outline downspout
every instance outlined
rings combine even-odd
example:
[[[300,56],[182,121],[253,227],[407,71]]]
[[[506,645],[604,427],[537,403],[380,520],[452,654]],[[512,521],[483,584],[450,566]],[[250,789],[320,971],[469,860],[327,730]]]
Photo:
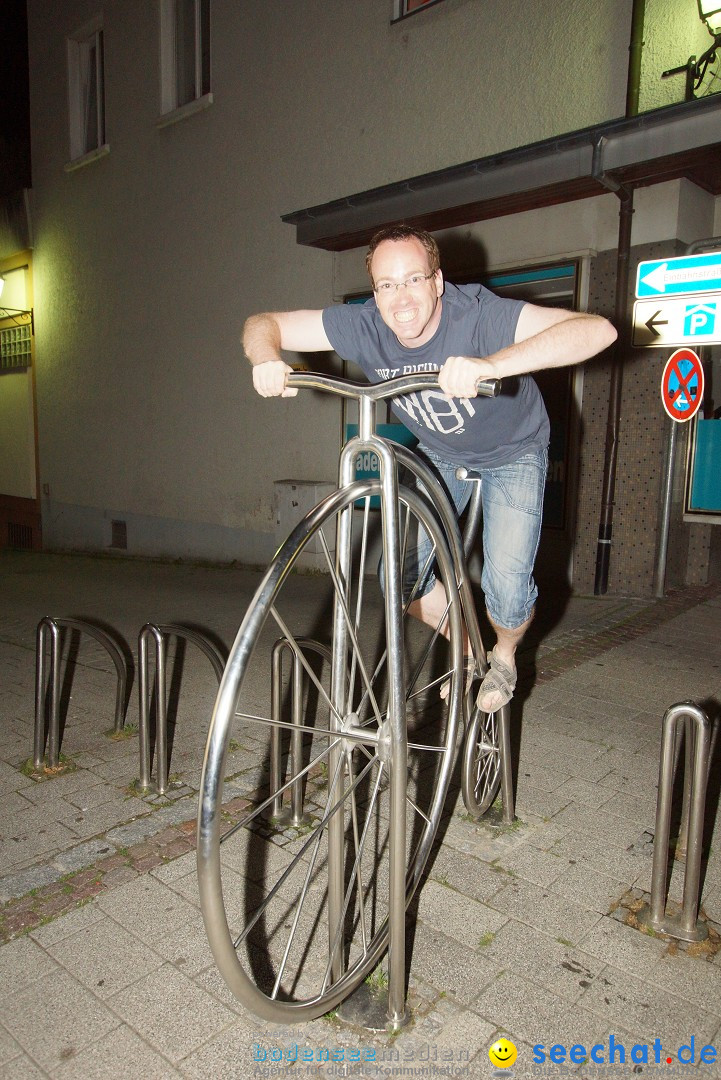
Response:
[[[644,43],[643,37],[645,10],[645,0],[634,0],[632,14],[631,37],[629,48],[629,60],[626,105],[626,117],[638,115],[642,52]]]
[[[630,329],[627,310],[627,302],[633,207],[633,189],[622,187],[602,171],[603,139],[594,146],[593,176],[605,187],[615,192],[620,201],[615,306],[615,325],[619,334],[613,352],[608,408],[606,442],[602,488],[602,500],[598,535],[594,595],[602,595],[607,592],[611,545],[623,379],[623,364],[630,340]],[[632,14],[626,105],[626,116],[638,115],[645,4],[645,0],[634,0]]]
[[[609,394],[604,468],[602,484],[602,501],[598,536],[594,595],[604,595],[607,591],[613,524],[613,516],[623,379],[623,366],[630,338],[627,310],[627,299],[633,207],[633,191],[617,185],[615,192],[620,201],[615,310],[615,324],[618,334],[613,353]],[[609,178],[599,175],[598,179],[610,188]]]

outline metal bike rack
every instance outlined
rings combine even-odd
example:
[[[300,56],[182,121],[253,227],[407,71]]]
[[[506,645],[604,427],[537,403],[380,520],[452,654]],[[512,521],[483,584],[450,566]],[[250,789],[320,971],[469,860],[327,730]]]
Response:
[[[305,681],[303,664],[287,638],[281,638],[274,644],[272,652],[271,689],[271,717],[274,725],[271,732],[270,767],[270,794],[275,797],[272,805],[271,818],[276,823],[300,827],[308,817],[303,814],[303,800],[302,783],[300,779],[294,781],[290,789],[291,795],[290,806],[284,810],[282,804],[282,795],[278,794],[283,782],[281,774],[281,732],[283,651],[289,649],[292,659],[292,686],[291,711],[293,730],[290,743],[290,766],[291,776],[296,776],[302,768],[302,705]],[[296,643],[302,649],[315,652],[331,663],[331,653],[329,648],[311,639],[299,638]]]
[[[126,694],[128,678],[127,662],[120,649],[108,634],[88,621],[71,618],[58,618],[46,616],[38,624],[36,635],[36,678],[34,743],[33,768],[40,769],[43,765],[45,750],[46,678],[50,689],[47,749],[48,767],[54,767],[58,764],[60,738],[59,729],[59,674],[61,643],[61,629],[68,628],[89,634],[107,651],[114,663],[117,674],[117,685],[114,730],[118,733],[123,727],[127,707]],[[50,640],[49,669],[47,671],[46,656],[48,639]]]
[[[710,743],[710,723],[704,711],[691,702],[682,702],[670,707],[664,715],[663,722],[650,903],[639,912],[638,920],[641,925],[685,941],[694,942],[707,939],[708,929],[703,921],[698,919],[699,901],[699,888]],[[686,747],[684,781],[684,810],[677,854],[685,850],[686,863],[684,878],[682,912],[677,916],[666,916],[666,889],[675,749],[677,726],[682,719],[686,723]]]
[[[151,692],[148,663],[148,643],[151,638],[155,646],[156,736],[156,789],[159,794],[165,794],[168,783],[167,708],[166,687],[166,637],[173,636],[192,642],[209,658],[220,684],[225,664],[224,659],[215,645],[205,636],[198,631],[181,625],[146,623],[140,631],[138,641],[139,673],[139,728],[140,786],[144,789],[151,788],[150,723]]]

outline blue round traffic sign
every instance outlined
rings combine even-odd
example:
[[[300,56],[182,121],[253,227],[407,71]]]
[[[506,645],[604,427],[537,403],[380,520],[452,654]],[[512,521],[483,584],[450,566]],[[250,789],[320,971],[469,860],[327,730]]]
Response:
[[[691,419],[701,406],[704,389],[704,374],[702,365],[697,354],[689,348],[682,348],[675,351],[665,364],[661,384],[661,396],[665,411],[674,421],[683,422]]]

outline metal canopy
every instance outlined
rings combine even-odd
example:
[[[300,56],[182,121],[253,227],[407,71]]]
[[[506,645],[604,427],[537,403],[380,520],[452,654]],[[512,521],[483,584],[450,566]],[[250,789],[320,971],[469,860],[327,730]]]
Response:
[[[344,250],[365,244],[377,228],[402,221],[431,231],[602,194],[608,190],[608,180],[631,188],[685,177],[714,195],[721,194],[721,93],[705,98],[598,125],[363,192],[282,216],[282,221],[296,226],[297,243],[329,250]]]

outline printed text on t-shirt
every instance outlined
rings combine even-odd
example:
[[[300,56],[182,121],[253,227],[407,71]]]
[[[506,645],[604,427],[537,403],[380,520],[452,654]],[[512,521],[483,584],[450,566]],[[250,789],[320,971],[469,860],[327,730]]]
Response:
[[[427,390],[397,398],[395,403],[396,407],[403,410],[411,421],[419,426],[424,426],[427,430],[446,435],[463,434],[467,417],[474,417],[476,411],[471,399],[448,398],[441,390]],[[394,376],[412,374],[422,371],[434,371],[438,369],[433,364],[426,363],[413,365],[409,364],[400,369],[375,368],[379,378],[386,380]]]

